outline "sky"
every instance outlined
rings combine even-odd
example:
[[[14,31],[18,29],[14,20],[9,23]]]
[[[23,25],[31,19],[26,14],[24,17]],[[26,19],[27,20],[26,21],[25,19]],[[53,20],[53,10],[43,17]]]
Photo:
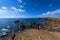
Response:
[[[55,17],[60,18],[60,0],[0,0],[0,18],[32,18],[45,17]]]

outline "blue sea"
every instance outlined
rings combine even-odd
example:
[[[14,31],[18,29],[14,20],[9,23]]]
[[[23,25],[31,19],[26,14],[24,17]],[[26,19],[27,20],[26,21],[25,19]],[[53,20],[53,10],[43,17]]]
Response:
[[[36,22],[38,24],[44,23],[44,21],[40,20],[39,20],[36,18],[0,18],[0,37],[2,35],[6,35],[6,33],[7,31],[11,33],[12,33],[18,30],[18,28],[14,23],[13,25],[14,21],[18,20],[23,21],[24,24],[26,28],[29,28],[29,24],[32,22]],[[10,27],[13,29],[10,30],[5,28]]]

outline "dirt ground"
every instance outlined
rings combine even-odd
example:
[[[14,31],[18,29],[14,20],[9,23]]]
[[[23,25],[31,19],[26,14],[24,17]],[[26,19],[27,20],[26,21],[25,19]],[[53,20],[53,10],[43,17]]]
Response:
[[[10,35],[0,38],[0,40],[56,40],[60,40],[60,32],[53,32],[45,30],[41,30],[33,29],[25,29],[24,31],[16,33],[16,37],[15,35],[14,39],[12,39],[12,36]]]
[[[58,32],[51,32],[46,30],[42,30],[32,29],[28,29],[26,30],[25,30],[22,32],[17,33],[17,34],[14,40],[60,40],[60,33]]]

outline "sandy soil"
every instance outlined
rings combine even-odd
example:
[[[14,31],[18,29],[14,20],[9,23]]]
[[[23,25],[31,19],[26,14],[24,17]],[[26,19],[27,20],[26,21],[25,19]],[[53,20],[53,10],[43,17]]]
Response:
[[[31,29],[27,29],[23,31],[18,33],[17,34],[14,40],[60,40],[60,33],[58,32],[52,32],[44,30]]]

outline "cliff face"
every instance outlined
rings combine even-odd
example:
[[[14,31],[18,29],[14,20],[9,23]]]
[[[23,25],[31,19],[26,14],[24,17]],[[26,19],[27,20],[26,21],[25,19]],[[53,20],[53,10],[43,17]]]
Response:
[[[54,19],[50,18],[52,19],[47,19],[46,22],[47,24],[46,25],[54,27],[60,27],[60,19],[52,18]]]
[[[46,25],[48,29],[53,30],[55,30],[60,31],[60,19],[55,18],[51,19],[53,18],[49,19],[47,19],[46,22],[45,26]]]
[[[41,18],[38,20],[42,20],[46,22],[43,24],[43,28],[44,26],[48,29],[46,30],[53,30],[60,31],[60,19],[58,18]]]

